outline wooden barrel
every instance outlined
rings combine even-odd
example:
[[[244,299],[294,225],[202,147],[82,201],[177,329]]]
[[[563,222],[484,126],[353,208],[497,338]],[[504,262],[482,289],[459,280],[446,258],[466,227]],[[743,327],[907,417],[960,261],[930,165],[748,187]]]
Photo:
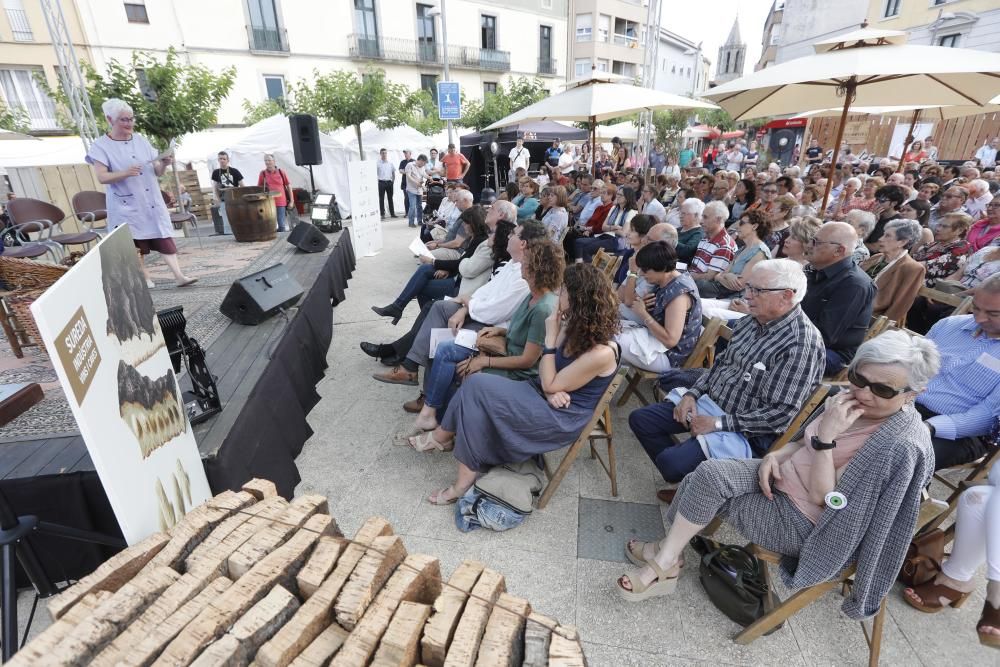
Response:
[[[277,219],[274,195],[267,193],[264,187],[248,186],[228,189],[225,196],[227,217],[235,239],[239,242],[257,242],[274,240],[277,236]]]

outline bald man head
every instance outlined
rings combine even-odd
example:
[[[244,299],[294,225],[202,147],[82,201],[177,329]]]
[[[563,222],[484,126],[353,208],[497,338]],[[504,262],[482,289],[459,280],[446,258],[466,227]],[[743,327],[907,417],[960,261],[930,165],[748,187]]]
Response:
[[[676,247],[678,240],[678,234],[676,229],[671,225],[667,223],[659,223],[651,227],[646,236],[646,243],[651,243],[657,241],[664,241],[672,247]]]
[[[823,269],[851,256],[858,239],[856,231],[850,224],[842,222],[830,222],[821,226],[810,248],[807,248],[807,256],[814,269]]]

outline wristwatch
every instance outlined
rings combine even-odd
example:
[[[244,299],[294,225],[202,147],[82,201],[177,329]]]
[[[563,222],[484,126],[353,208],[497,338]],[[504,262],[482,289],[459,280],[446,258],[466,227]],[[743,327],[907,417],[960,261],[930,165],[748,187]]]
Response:
[[[713,422],[714,428],[717,432],[722,430],[723,424],[721,417],[716,417]]]
[[[818,437],[812,436],[810,443],[814,450],[820,451],[834,449],[837,445],[836,440],[831,440],[829,443],[821,441]]]
[[[542,356],[548,355],[551,354],[556,354],[557,350],[557,348],[553,347],[544,347],[542,351]]]

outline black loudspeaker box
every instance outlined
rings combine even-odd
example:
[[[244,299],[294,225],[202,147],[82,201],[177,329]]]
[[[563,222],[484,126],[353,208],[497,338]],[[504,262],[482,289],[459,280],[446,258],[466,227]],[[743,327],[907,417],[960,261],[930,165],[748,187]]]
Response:
[[[316,116],[304,114],[294,114],[289,116],[295,162],[297,166],[318,165],[323,163],[318,122]]]
[[[307,222],[300,222],[291,232],[287,237],[287,241],[302,251],[313,253],[325,250],[330,244],[329,240],[314,224]]]
[[[297,302],[303,293],[303,289],[289,273],[284,265],[280,263],[239,279],[234,282],[220,306],[220,311],[235,322],[247,325],[257,325]]]

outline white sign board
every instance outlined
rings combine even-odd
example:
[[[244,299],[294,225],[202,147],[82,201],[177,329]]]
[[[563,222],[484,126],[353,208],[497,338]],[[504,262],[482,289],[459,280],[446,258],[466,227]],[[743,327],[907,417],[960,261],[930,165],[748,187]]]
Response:
[[[382,249],[383,243],[382,225],[378,199],[378,184],[375,162],[371,160],[353,161],[348,163],[348,176],[351,201],[351,222],[352,240],[356,254],[360,256],[372,256]]]
[[[910,127],[910,122],[899,122],[894,128],[893,133],[888,152],[888,155],[900,158],[903,154],[905,139]],[[914,128],[913,133],[914,139],[922,141],[926,136],[933,136],[934,122],[918,122]]]
[[[184,403],[128,226],[123,224],[90,252],[30,307],[91,457],[127,542],[133,544],[176,523],[187,511],[212,497]]]

